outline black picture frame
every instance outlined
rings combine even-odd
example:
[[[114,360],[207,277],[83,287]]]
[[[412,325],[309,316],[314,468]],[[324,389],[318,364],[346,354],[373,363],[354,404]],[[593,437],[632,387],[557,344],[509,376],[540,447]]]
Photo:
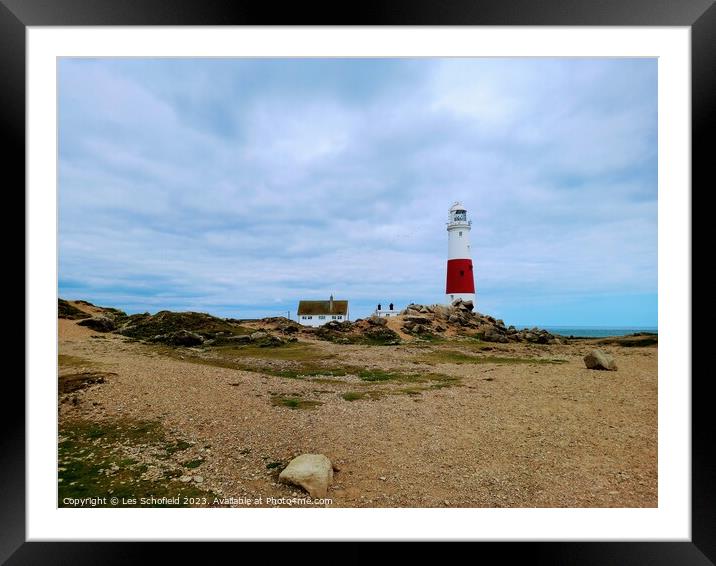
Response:
[[[427,0],[365,1],[356,4],[284,3],[279,8],[268,3],[215,0],[190,1],[142,0],[0,0],[0,65],[2,81],[0,92],[0,121],[5,150],[3,159],[7,193],[11,187],[25,186],[25,82],[26,30],[28,26],[205,25],[407,25],[517,26],[530,25],[581,26],[685,26],[691,29],[692,67],[692,187],[701,186],[702,191],[714,186],[708,138],[714,130],[713,103],[716,92],[716,7],[713,0],[497,0],[483,1],[455,0],[439,2]],[[531,563],[592,564],[713,564],[716,559],[716,492],[712,483],[716,478],[709,432],[712,427],[707,373],[692,378],[692,536],[690,542],[559,542],[481,543],[480,558],[497,553],[501,562],[527,558]],[[0,562],[10,564],[105,564],[141,562],[157,551],[167,561],[188,558],[186,546],[166,543],[25,542],[25,416],[22,408],[19,412],[3,411],[0,439]],[[8,405],[26,397],[23,382],[7,377],[4,396]],[[25,294],[25,306],[33,299]],[[691,380],[691,376],[674,376]]]

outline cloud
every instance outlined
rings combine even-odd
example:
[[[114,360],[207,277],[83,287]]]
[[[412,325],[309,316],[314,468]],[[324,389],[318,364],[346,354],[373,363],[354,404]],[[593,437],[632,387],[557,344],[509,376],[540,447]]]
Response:
[[[234,316],[257,316],[275,310],[294,310],[298,300],[335,293],[352,301],[354,314],[366,315],[376,302],[437,302],[443,300],[447,209],[454,200],[465,201],[473,221],[472,240],[480,305],[520,318],[512,307],[525,297],[551,305],[559,322],[559,296],[585,304],[611,294],[657,295],[656,60],[646,59],[470,59],[340,60],[62,59],[59,66],[59,121],[60,295],[101,301],[135,311],[191,307]],[[564,324],[611,321],[620,317],[617,306],[568,321],[579,309],[563,309]],[[655,308],[650,315],[633,323],[656,324]]]

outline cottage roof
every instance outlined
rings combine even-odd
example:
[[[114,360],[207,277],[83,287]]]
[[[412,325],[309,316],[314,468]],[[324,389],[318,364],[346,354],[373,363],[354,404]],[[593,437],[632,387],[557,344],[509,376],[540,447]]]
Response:
[[[327,300],[311,301],[313,300],[304,300],[299,301],[298,310],[298,315],[347,315],[348,309],[348,300],[332,300],[332,310],[331,307],[331,301]]]

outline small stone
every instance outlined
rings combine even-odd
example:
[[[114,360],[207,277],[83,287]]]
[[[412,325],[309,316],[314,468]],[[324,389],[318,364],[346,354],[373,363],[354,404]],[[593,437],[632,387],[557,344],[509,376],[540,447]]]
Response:
[[[204,479],[203,476],[195,476],[194,478],[194,482],[197,483],[203,483]]]

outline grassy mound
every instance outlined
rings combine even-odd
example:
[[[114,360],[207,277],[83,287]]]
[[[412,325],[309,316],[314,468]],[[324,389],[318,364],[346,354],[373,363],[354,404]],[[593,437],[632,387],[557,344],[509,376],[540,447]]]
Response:
[[[165,335],[178,332],[183,330],[195,333],[207,339],[214,338],[218,336],[232,336],[250,334],[251,330],[234,323],[204,313],[192,312],[179,312],[161,311],[153,315],[147,313],[128,316],[119,331],[123,335],[139,339],[150,339],[158,335]]]
[[[84,312],[79,309],[67,301],[62,299],[58,299],[58,318],[74,320],[86,319],[91,317],[91,315]]]

